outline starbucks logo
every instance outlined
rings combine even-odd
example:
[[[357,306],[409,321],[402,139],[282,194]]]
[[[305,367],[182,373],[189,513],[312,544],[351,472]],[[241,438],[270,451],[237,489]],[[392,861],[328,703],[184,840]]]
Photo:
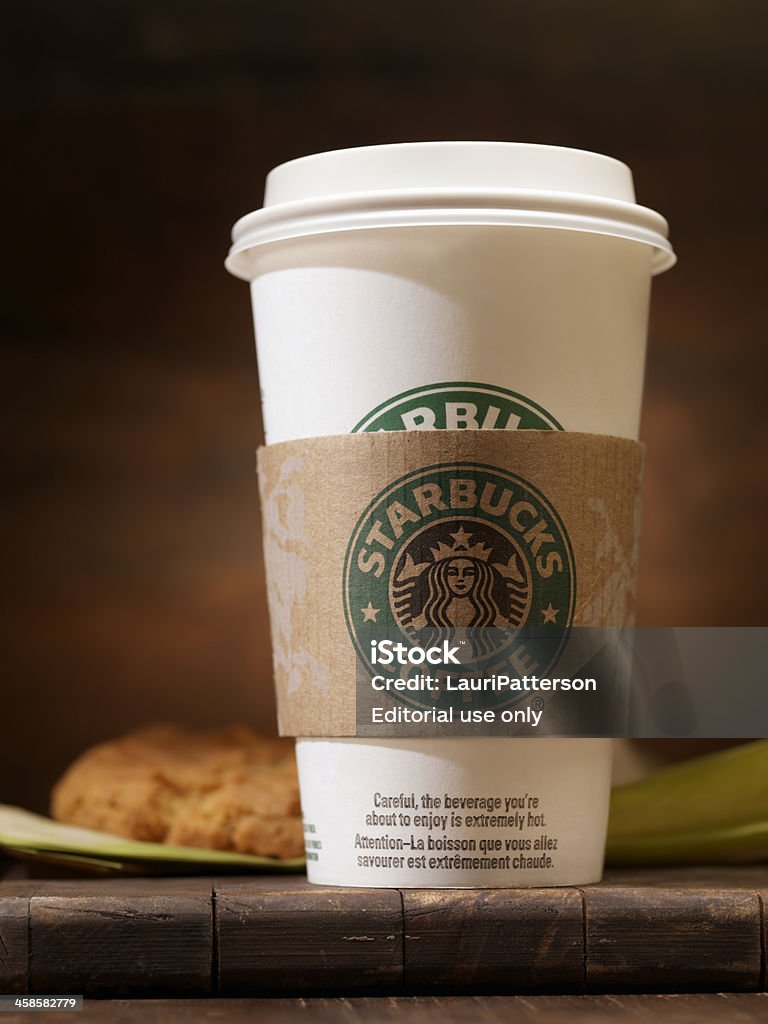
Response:
[[[427,467],[397,480],[374,500],[357,522],[347,549],[344,573],[344,604],[348,629],[362,664],[374,674],[381,671],[370,663],[372,641],[385,639],[428,647],[446,640],[461,645],[461,673],[500,672],[517,675],[544,674],[557,657],[573,617],[576,582],[571,545],[561,519],[544,495],[523,478],[494,466],[460,463]],[[408,697],[409,701],[436,703],[432,694],[427,698]]]
[[[365,417],[354,427],[352,432],[453,429],[563,429],[559,422],[541,406],[522,395],[504,388],[472,382],[443,382],[406,391],[382,404]]]
[[[389,589],[395,619],[402,632],[408,634],[431,627],[476,628],[491,627],[518,627],[528,618],[531,596],[530,572],[521,549],[512,536],[497,525],[469,518],[443,521],[419,530],[406,545],[392,567]]]

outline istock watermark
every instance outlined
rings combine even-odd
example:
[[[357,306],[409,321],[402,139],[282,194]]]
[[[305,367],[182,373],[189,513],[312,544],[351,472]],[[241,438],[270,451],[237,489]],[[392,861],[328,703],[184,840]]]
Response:
[[[517,629],[493,627],[471,628],[433,627],[412,630],[412,638],[394,639],[391,625],[372,628],[366,657],[360,654],[357,673],[357,735],[393,737],[505,735],[611,737],[674,737],[717,736],[743,738],[768,734],[768,704],[765,700],[765,666],[768,662],[768,628],[696,628],[560,627],[551,623]]]

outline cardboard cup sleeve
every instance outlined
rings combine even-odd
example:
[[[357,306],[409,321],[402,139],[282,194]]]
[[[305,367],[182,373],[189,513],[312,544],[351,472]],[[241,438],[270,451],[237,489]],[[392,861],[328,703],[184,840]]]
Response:
[[[268,593],[280,733],[287,736],[339,738],[356,736],[355,686],[357,669],[375,629],[406,641],[410,630],[438,623],[472,621],[482,614],[486,625],[628,626],[633,622],[643,449],[639,443],[622,438],[573,432],[456,430],[366,433],[302,439],[261,447],[258,458]],[[447,576],[452,569],[455,579],[465,574],[471,581],[455,584]]]

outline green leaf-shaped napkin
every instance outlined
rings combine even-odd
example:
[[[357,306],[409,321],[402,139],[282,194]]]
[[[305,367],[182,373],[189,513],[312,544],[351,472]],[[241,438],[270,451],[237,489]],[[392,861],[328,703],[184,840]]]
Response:
[[[285,860],[222,851],[129,840],[103,832],[63,824],[16,807],[0,804],[0,849],[24,859],[37,859],[105,873],[148,874],[194,874],[214,870],[218,872],[277,871],[296,871],[304,868],[304,859]]]

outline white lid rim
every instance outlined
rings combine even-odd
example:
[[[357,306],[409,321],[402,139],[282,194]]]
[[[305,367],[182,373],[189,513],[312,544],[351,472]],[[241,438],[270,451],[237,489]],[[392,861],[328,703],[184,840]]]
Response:
[[[488,207],[433,207],[422,205],[416,208],[328,210],[325,214],[317,211],[318,204],[294,203],[258,211],[240,219],[233,228],[233,243],[225,263],[226,269],[236,277],[249,281],[255,276],[252,260],[245,258],[251,250],[284,241],[310,236],[345,233],[350,231],[435,226],[477,226],[526,227],[572,231],[621,238],[653,247],[652,272],[654,276],[674,266],[677,260],[666,234],[667,223],[661,215],[638,205],[614,201],[595,202],[590,196],[589,202],[572,204],[584,207],[583,211],[572,212],[561,209],[536,209]],[[280,209],[282,213],[288,205],[295,207],[313,207],[315,211],[295,209],[295,216],[266,217],[261,215]],[[594,213],[595,206],[627,208],[603,211],[626,214],[632,211],[635,217],[613,217]]]
[[[668,233],[668,224],[661,214],[638,203],[575,192],[560,192],[530,189],[459,189],[453,188],[433,189],[413,188],[338,195],[298,200],[264,207],[241,217],[234,224],[231,233],[233,243],[240,241],[245,233],[251,234],[273,223],[317,215],[344,214],[397,210],[419,213],[424,210],[441,209],[464,210],[478,208],[503,211],[536,210],[552,213],[584,213],[643,225],[666,237]]]

